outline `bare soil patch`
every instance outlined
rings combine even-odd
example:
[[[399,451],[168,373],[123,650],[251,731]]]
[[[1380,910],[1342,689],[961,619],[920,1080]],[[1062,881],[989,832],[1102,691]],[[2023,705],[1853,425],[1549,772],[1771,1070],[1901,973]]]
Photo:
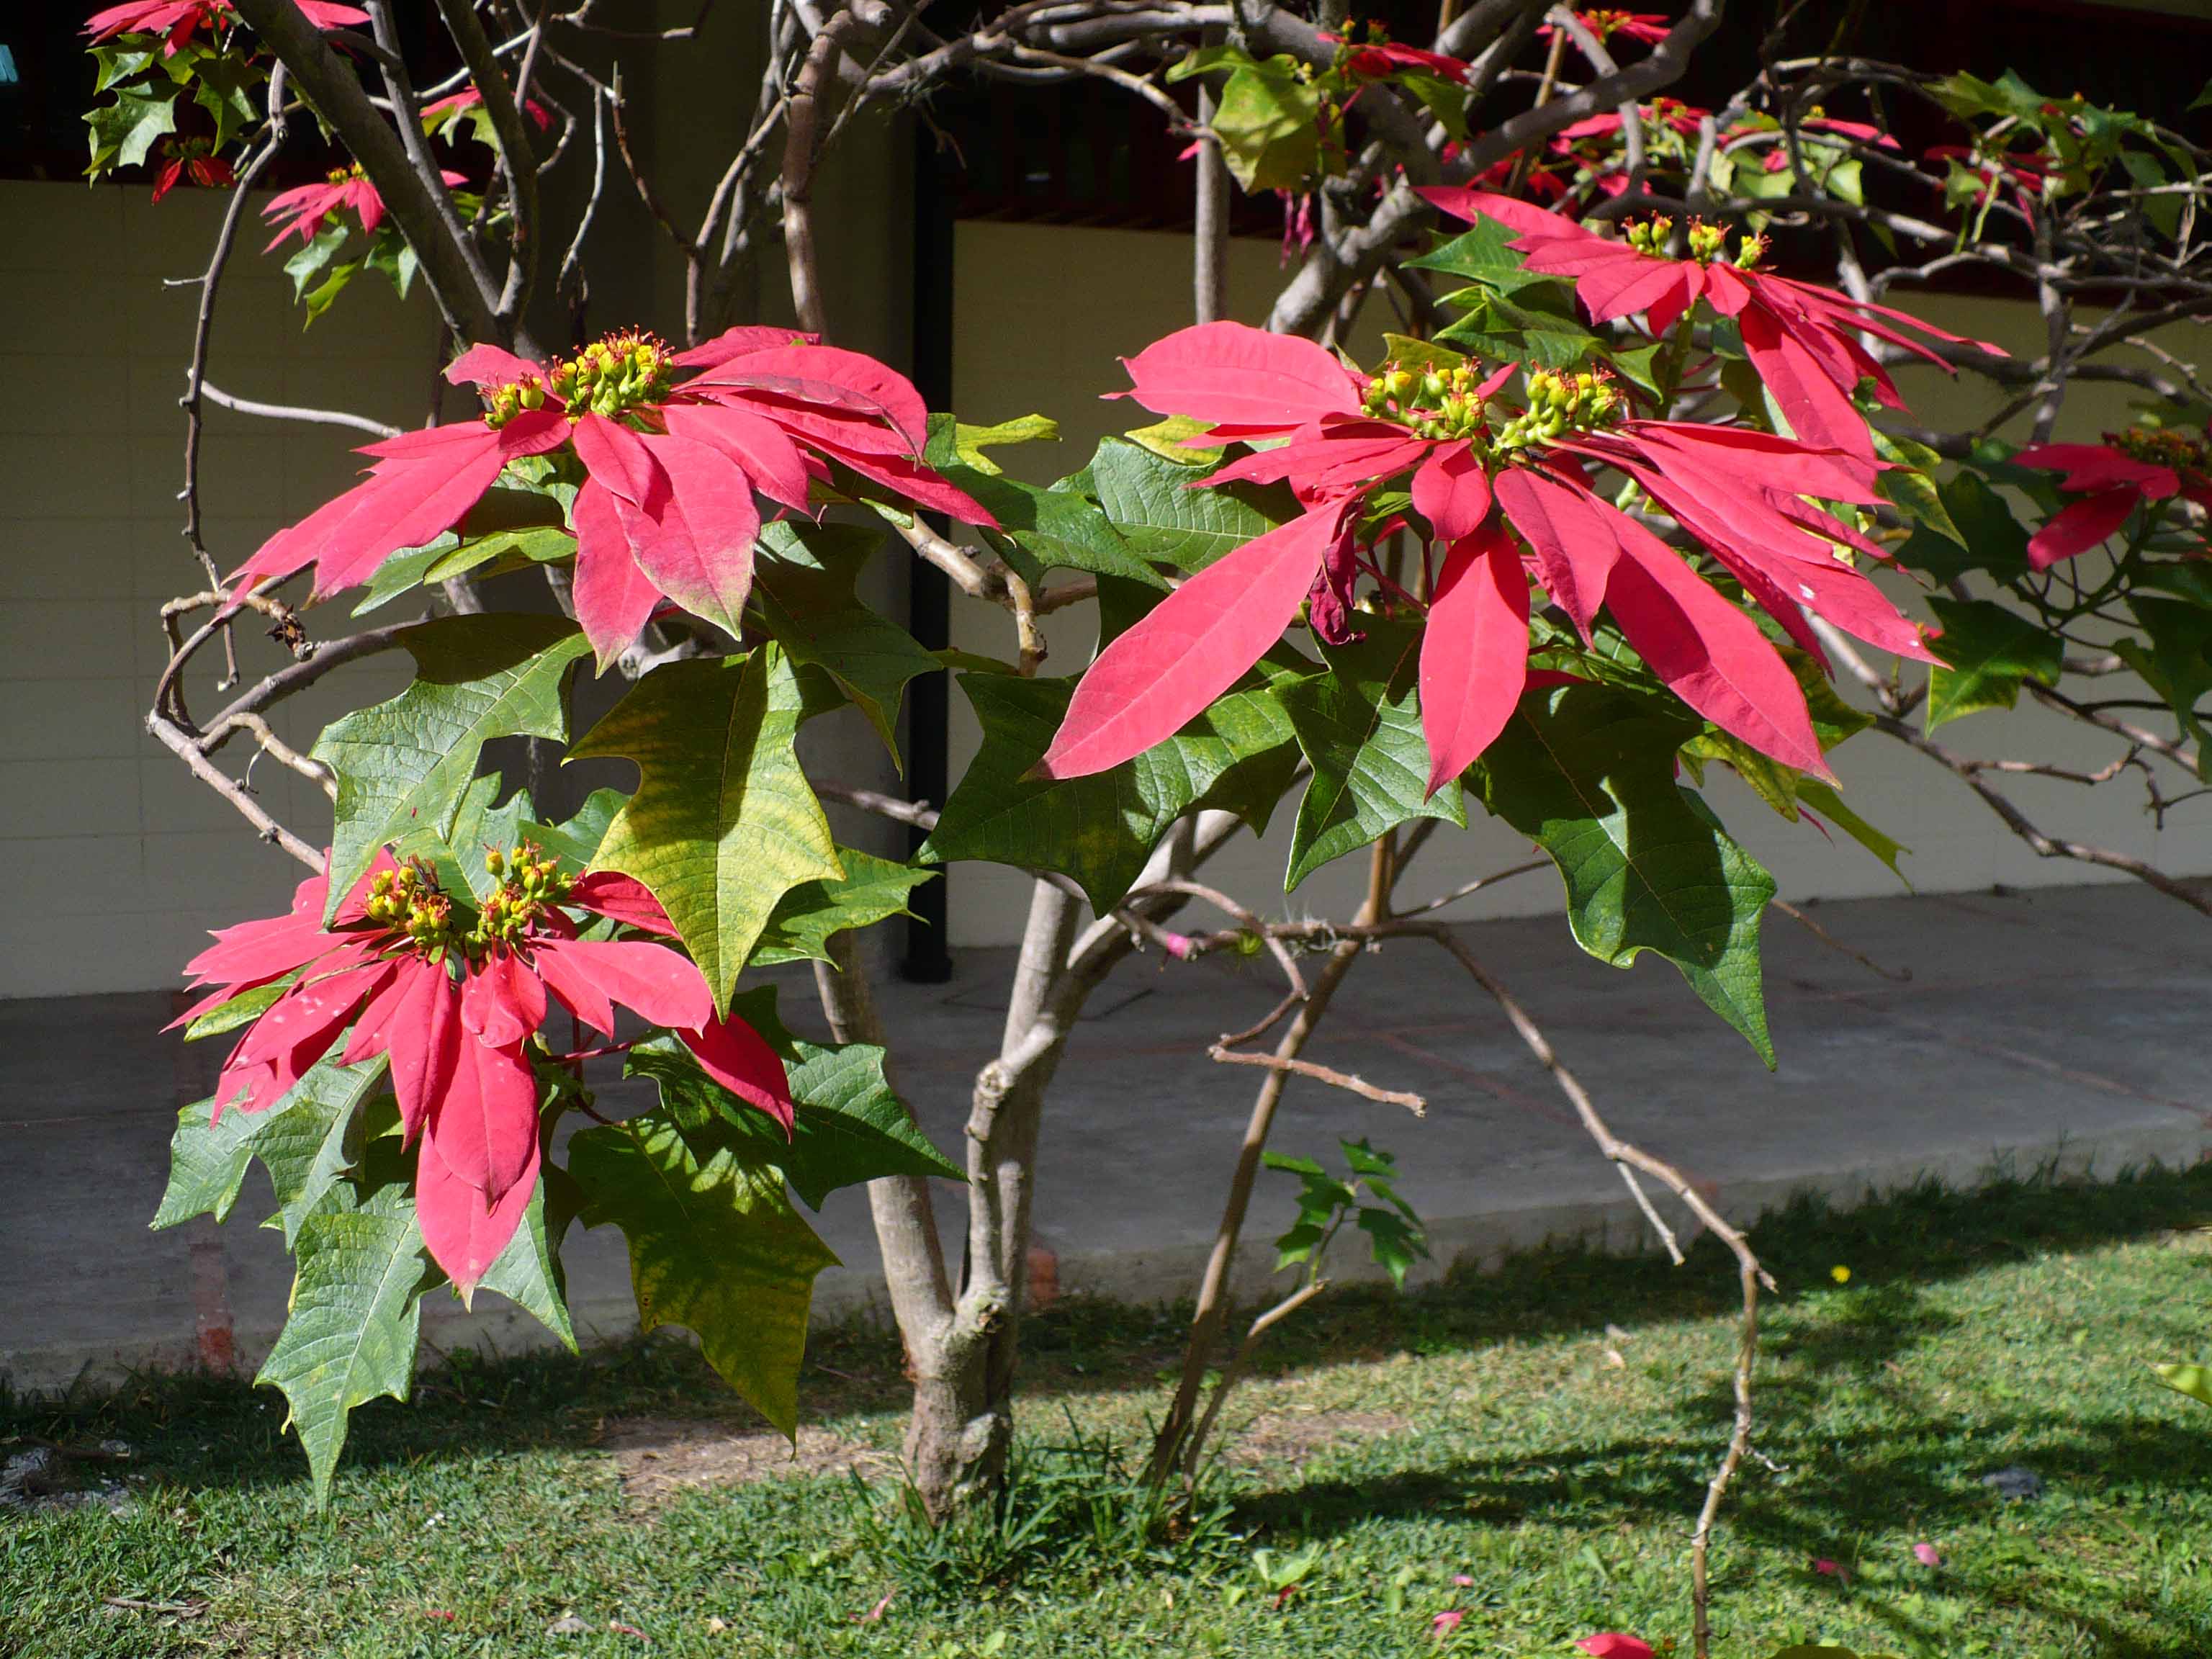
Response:
[[[624,1495],[635,1505],[657,1508],[688,1490],[860,1469],[864,1474],[888,1465],[888,1460],[874,1449],[813,1426],[801,1426],[795,1445],[772,1430],[738,1426],[713,1419],[638,1418],[609,1423],[599,1436],[599,1446],[615,1458]]]
[[[1391,1412],[1271,1412],[1261,1414],[1225,1449],[1228,1462],[1247,1467],[1297,1462],[1319,1450],[1358,1440],[1377,1438],[1405,1431],[1413,1426],[1410,1419]]]

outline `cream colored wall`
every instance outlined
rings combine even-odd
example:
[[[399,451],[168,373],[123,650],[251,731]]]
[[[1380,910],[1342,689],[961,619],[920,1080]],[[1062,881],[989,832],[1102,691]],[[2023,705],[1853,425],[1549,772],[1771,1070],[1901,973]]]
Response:
[[[0,368],[13,394],[0,408],[0,841],[14,878],[9,951],[0,955],[0,996],[25,996],[167,986],[208,929],[280,906],[297,872],[144,733],[140,720],[165,653],[154,616],[160,601],[199,585],[178,530],[181,379],[197,290],[161,286],[203,261],[222,198],[187,189],[151,205],[143,189],[0,182],[0,311],[15,323]],[[1153,234],[969,223],[958,235],[956,405],[972,421],[1042,410],[1061,421],[1066,441],[1020,464],[1033,477],[1076,469],[1099,437],[1132,422],[1132,406],[1098,399],[1120,377],[1115,362],[1188,319],[1186,243]],[[430,312],[364,278],[333,314],[303,333],[279,264],[249,240],[228,275],[214,359],[217,382],[245,396],[351,407],[401,424],[419,420],[434,341]],[[1923,891],[2089,878],[2082,866],[2036,860],[1947,778],[1893,744],[1863,737],[1837,757],[1852,803],[1915,848],[1906,867]],[[275,425],[210,410],[203,484],[209,543],[225,568],[344,484],[353,464],[346,433]],[[2053,830],[2148,856],[2177,872],[2212,870],[2212,817],[2189,814],[2157,836],[2125,790],[2082,792],[2030,779],[2014,793]],[[1719,787],[1729,823],[1797,897],[1901,890],[1869,856],[1779,821],[1725,781]],[[952,876],[956,943],[998,943],[1018,937],[1026,884],[1012,872],[963,865]],[[1971,752],[2106,758],[2064,722],[2025,714],[1962,723],[1946,739]],[[398,689],[404,665],[386,660],[343,671],[283,714],[285,734],[304,745],[328,717]],[[1469,832],[1438,842],[1422,890],[1438,890],[1518,858],[1520,842],[1480,816]],[[1279,893],[1288,813],[1273,836],[1225,853],[1218,872],[1248,896]],[[886,258],[847,301],[856,326],[893,349],[903,295]],[[1232,246],[1232,313],[1259,317],[1278,279],[1273,246],[1242,240]],[[328,817],[315,790],[265,763],[252,781],[307,835],[319,836]],[[1936,301],[1934,319],[2033,349],[2033,316]],[[1908,389],[1928,419],[1955,424],[1985,392],[1928,374]],[[1557,903],[1548,876],[1527,879],[1467,907],[1469,915],[1540,909]],[[1089,652],[1093,620],[1079,609],[1049,619],[1056,671],[1072,672]],[[1357,872],[1324,871],[1285,904],[1323,912],[1348,909]],[[960,605],[956,644],[1001,650],[997,617]],[[2122,413],[2124,398],[2093,388],[2073,408],[2087,430]],[[974,750],[973,717],[955,695],[955,775]],[[189,690],[196,710],[219,706],[212,653]],[[240,639],[248,670],[283,659],[250,629]]]
[[[0,313],[10,324],[0,375],[0,853],[10,873],[9,923],[0,955],[0,996],[33,996],[178,985],[177,969],[213,927],[281,907],[301,872],[144,733],[143,714],[166,653],[155,616],[161,601],[206,585],[179,532],[180,392],[198,290],[161,285],[204,265],[224,196],[185,188],[151,205],[145,188],[0,181]],[[228,391],[274,401],[346,406],[399,423],[420,421],[434,343],[429,311],[400,305],[380,279],[363,278],[333,314],[303,335],[278,255],[263,256],[250,224],[222,291],[213,376]],[[226,571],[267,536],[343,486],[353,468],[345,432],[282,426],[211,410],[202,482],[208,544]],[[370,664],[341,672],[283,715],[285,734],[303,742],[341,705],[390,695],[398,671]],[[329,818],[318,791],[266,763],[252,776],[278,815],[319,840]],[[219,653],[209,653],[189,694],[198,713],[218,707]],[[252,628],[240,633],[242,665],[279,665],[284,655]],[[243,750],[222,757],[234,770],[246,763]]]
[[[956,294],[956,406],[965,420],[986,423],[1036,410],[1059,420],[1066,439],[1057,448],[1001,452],[1009,465],[1039,482],[1079,468],[1100,437],[1147,419],[1132,404],[1100,401],[1100,393],[1127,383],[1115,361],[1190,319],[1187,238],[1163,234],[971,222],[959,227]],[[2078,862],[2040,860],[2003,828],[1956,780],[1895,742],[1870,732],[1842,747],[1833,758],[1853,808],[1913,848],[1902,865],[1921,892],[2085,882],[2100,873]],[[2093,792],[2044,779],[2008,780],[2008,790],[2047,831],[2123,850],[2178,874],[2212,872],[2212,813],[2182,809],[2162,834],[2154,830],[2137,792],[2121,783]],[[1778,876],[1784,897],[1850,896],[1905,892],[1890,872],[1854,844],[1778,818],[1723,774],[1711,792],[1732,831]],[[1320,915],[1350,915],[1364,877],[1358,860],[1342,860],[1280,900],[1294,798],[1265,839],[1240,838],[1211,866],[1210,878],[1251,902]],[[1942,741],[1966,754],[2103,764],[2114,752],[2064,719],[2026,708],[2010,715],[1983,714],[1946,728]],[[1474,807],[1468,832],[1438,836],[1405,892],[1426,896],[1525,859],[1527,843]],[[984,866],[959,866],[952,874],[955,944],[1006,944],[1018,939],[1027,883],[1018,874]],[[1933,322],[2025,352],[2039,349],[2039,322],[2027,306],[1941,299],[1911,302]],[[1906,398],[1931,425],[1965,426],[1986,416],[2001,399],[1983,381],[1951,382],[1932,369],[1904,378]],[[1231,245],[1230,315],[1261,321],[1279,279],[1274,246],[1254,240]],[[1472,899],[1454,913],[1469,917],[1549,910],[1560,902],[1557,878],[1543,872]],[[1074,672],[1091,651],[1096,623],[1086,605],[1048,618],[1053,672]],[[2127,398],[2112,386],[2085,386],[2069,404],[2069,430],[2086,436],[2124,417]],[[1008,654],[1004,619],[971,605],[955,605],[956,645]],[[955,694],[953,753],[956,778],[977,741],[973,714]]]

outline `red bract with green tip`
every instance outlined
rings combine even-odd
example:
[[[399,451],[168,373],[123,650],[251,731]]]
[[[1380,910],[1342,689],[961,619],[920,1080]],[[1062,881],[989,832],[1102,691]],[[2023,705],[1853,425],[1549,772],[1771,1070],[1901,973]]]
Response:
[[[1601,374],[1529,372],[1522,405],[1501,398],[1513,367],[1395,368],[1365,378],[1313,343],[1222,322],[1179,331],[1128,361],[1134,398],[1151,410],[1206,423],[1204,441],[1285,440],[1216,469],[1199,487],[1242,481],[1288,483],[1306,513],[1207,567],[1106,647],[1083,681],[1042,764],[1050,776],[1073,777],[1108,769],[1166,738],[1232,685],[1297,618],[1302,601],[1324,643],[1349,638],[1344,611],[1362,517],[1375,493],[1402,478],[1431,535],[1446,549],[1423,641],[1420,711],[1431,755],[1430,793],[1466,769],[1504,726],[1526,678],[1528,600],[1521,538],[1527,567],[1588,641],[1601,605],[1661,678],[1698,713],[1765,755],[1819,777],[1829,775],[1796,676],[1751,618],[1696,574],[1678,551],[1595,491],[1593,465],[1626,473],[1712,553],[1762,608],[1817,657],[1808,611],[1885,647],[1927,659],[1917,630],[1863,574],[1837,559],[1838,545],[1879,559],[1885,550],[1813,501],[1875,502],[1875,462],[1751,430],[1629,418],[1626,397]]]
[[[346,1065],[386,1054],[406,1144],[419,1143],[416,1203],[426,1248],[464,1293],[471,1289],[505,1247],[528,1205],[540,1162],[538,1084],[529,1047],[553,1005],[611,1038],[617,1004],[676,1034],[709,1077],[789,1130],[794,1109],[781,1061],[742,1018],[716,1018],[711,994],[695,964],[674,948],[651,939],[581,939],[572,910],[670,935],[667,916],[638,883],[610,872],[571,878],[527,844],[488,858],[500,884],[480,901],[441,890],[434,871],[419,860],[398,863],[385,850],[325,927],[325,878],[301,882],[288,915],[225,928],[186,968],[195,986],[214,988],[177,1022],[190,1020],[245,992],[292,976],[292,983],[246,1030],[222,1067],[210,1105],[211,1123],[228,1111],[261,1112],[277,1103],[314,1065],[333,1055]]]
[[[757,495],[777,511],[808,512],[811,487],[830,480],[833,462],[904,503],[990,527],[992,514],[921,463],[928,412],[909,381],[864,355],[822,345],[792,330],[740,328],[685,353],[635,331],[605,337],[570,358],[539,364],[491,345],[473,346],[447,368],[449,380],[477,387],[488,406],[483,418],[401,434],[363,448],[376,461],[367,481],[267,541],[234,575],[245,586],[314,568],[317,599],[365,581],[392,551],[424,544],[457,525],[513,460],[563,451],[584,476],[569,516],[578,541],[574,593],[577,620],[605,665],[632,642],[662,598],[735,634],[740,628],[762,519]]]

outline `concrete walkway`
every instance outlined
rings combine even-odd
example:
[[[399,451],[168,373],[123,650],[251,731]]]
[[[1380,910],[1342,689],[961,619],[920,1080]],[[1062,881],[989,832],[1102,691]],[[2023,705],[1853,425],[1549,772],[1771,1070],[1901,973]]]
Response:
[[[1767,999],[1782,1069],[1772,1074],[1656,958],[1623,973],[1584,957],[1556,916],[1469,927],[1472,948],[1530,1007],[1620,1132],[1678,1162],[1740,1218],[1808,1188],[1844,1198],[1930,1174],[1957,1184],[2059,1158],[2071,1169],[2194,1162],[2212,1147],[2212,1070],[2205,1039],[2212,994],[2212,922],[2136,885],[1827,903],[1813,914],[1836,937],[1912,980],[1883,980],[1777,914],[1767,925]],[[0,1002],[0,1369],[20,1389],[48,1389],[119,1367],[258,1361],[283,1322],[289,1268],[278,1236],[253,1225],[270,1205],[258,1170],[230,1222],[151,1233],[177,1103],[204,1093],[220,1042],[193,1054],[163,1036],[165,994]],[[1309,1083],[1293,1084],[1273,1139],[1281,1151],[1334,1156],[1337,1135],[1364,1135],[1398,1154],[1442,1265],[1564,1235],[1638,1249],[1644,1240],[1629,1195],[1492,1006],[1442,952],[1407,941],[1362,960],[1311,1057],[1429,1099],[1426,1121]],[[1206,1251],[1256,1074],[1208,1062],[1207,1042],[1262,1014],[1279,992],[1269,971],[1214,963],[1161,973],[1156,957],[1133,961],[1093,1000],[1048,1106],[1037,1172],[1038,1242],[1056,1255],[1059,1289],[1149,1299],[1188,1294]],[[994,1048],[1011,953],[974,951],[950,986],[884,988],[902,1082],[927,1130],[957,1157],[969,1079]],[[631,1322],[625,1255],[617,1233],[573,1233],[565,1253],[578,1328],[613,1336]],[[881,1282],[863,1201],[835,1194],[816,1224],[848,1265],[823,1276],[817,1308],[828,1314],[881,1301]],[[424,1334],[436,1346],[534,1340],[528,1318],[485,1305],[471,1316],[441,1293],[427,1307]],[[1287,1212],[1288,1178],[1271,1176],[1256,1206],[1244,1270],[1256,1280]],[[781,999],[793,1029],[819,1030],[800,978]],[[962,1208],[947,1190],[948,1231]]]

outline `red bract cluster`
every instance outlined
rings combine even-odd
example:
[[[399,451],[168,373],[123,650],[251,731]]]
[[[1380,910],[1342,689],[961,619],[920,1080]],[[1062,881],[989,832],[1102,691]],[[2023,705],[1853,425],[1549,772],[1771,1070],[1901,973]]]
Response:
[[[629,877],[599,872],[570,880],[527,845],[489,860],[501,884],[477,906],[441,889],[428,867],[382,854],[325,927],[325,878],[302,882],[288,915],[225,928],[186,968],[195,986],[216,988],[179,1021],[190,1020],[246,991],[294,976],[288,988],[248,1028],[223,1066],[210,1107],[211,1122],[227,1110],[262,1111],[275,1104],[351,1030],[337,1057],[346,1065],[386,1054],[406,1144],[419,1142],[416,1206],[426,1247],[459,1288],[471,1290],[507,1243],[530,1201],[540,1161],[538,1084],[527,1045],[556,1001],[584,1024],[612,1036],[615,1004],[676,1032],[712,1078],[788,1128],[794,1113],[782,1065],[769,1045],[740,1018],[717,1019],[708,986],[690,958],[656,939],[582,939],[571,910],[665,936],[674,932],[656,901]]]
[[[264,252],[273,251],[295,234],[304,244],[311,242],[337,213],[349,210],[355,214],[364,234],[374,234],[384,220],[386,210],[379,192],[357,165],[332,172],[325,180],[287,190],[274,197],[263,210],[264,217],[281,226]],[[446,170],[441,176],[448,189],[467,183],[464,175]]]
[[[1692,226],[1689,257],[1671,258],[1660,251],[1672,226],[1662,220],[1631,228],[1631,240],[1614,240],[1526,203],[1475,191],[1435,186],[1421,191],[1436,207],[1466,220],[1489,217],[1519,233],[1513,244],[1530,270],[1571,279],[1583,307],[1595,323],[1644,313],[1654,335],[1664,333],[1701,298],[1738,325],[1746,354],[1801,441],[1842,450],[1870,462],[1875,453],[1869,429],[1852,398],[1862,380],[1870,380],[1887,407],[1903,407],[1893,380],[1856,337],[1862,332],[1903,348],[1948,371],[1951,367],[1933,342],[2002,355],[1997,347],[1955,336],[1900,312],[1755,269],[1761,246],[1754,240],[1741,246],[1735,263],[1723,258],[1721,227]]]
[[[162,161],[157,172],[151,200],[157,204],[179,183],[187,180],[200,187],[228,187],[237,182],[231,162],[210,153],[204,141],[163,140]]]
[[[170,56],[190,45],[193,35],[204,27],[210,32],[234,22],[236,16],[225,0],[132,0],[100,11],[88,19],[83,30],[94,44],[129,33],[165,35],[164,56]],[[316,27],[325,30],[369,22],[368,15],[357,8],[322,0],[296,0],[301,14]]]
[[[570,514],[577,540],[574,600],[577,619],[605,665],[634,640],[661,597],[735,632],[750,586],[761,516],[755,493],[783,510],[807,512],[811,484],[829,480],[833,462],[906,502],[987,527],[996,521],[978,504],[922,464],[928,411],[910,382],[874,360],[781,328],[739,328],[684,353],[638,332],[609,336],[568,359],[540,365],[487,344],[465,351],[447,371],[449,380],[477,386],[489,406],[483,418],[406,434],[363,448],[376,461],[365,482],[266,542],[235,574],[246,585],[316,567],[316,598],[363,581],[392,551],[422,544],[456,525],[513,460],[558,452],[582,482]]]
[[[2064,473],[2058,484],[2064,492],[2081,497],[2063,507],[2031,538],[2027,549],[2031,565],[2039,571],[2097,546],[2118,530],[2138,503],[2156,504],[2178,495],[2212,510],[2212,432],[2194,436],[2179,432],[2136,429],[2107,434],[2103,445],[2043,444],[2021,450],[2014,459],[2022,465]]]
[[[1492,408],[1510,371],[1395,368],[1369,380],[1315,344],[1232,324],[1212,324],[1173,334],[1128,362],[1135,399],[1152,411],[1203,422],[1210,441],[1286,440],[1219,469],[1201,483],[1288,482],[1306,511],[1200,571],[1105,650],[1079,688],[1042,764],[1051,776],[1074,777],[1109,769],[1171,734],[1234,684],[1306,606],[1322,640],[1347,638],[1349,589],[1359,568],[1359,530],[1370,498],[1382,486],[1408,477],[1412,506],[1444,549],[1421,647],[1421,710],[1431,759],[1431,793],[1466,768],[1503,728],[1527,682],[1528,569],[1588,640],[1601,604],[1658,677],[1712,723],[1790,767],[1826,775],[1797,678],[1752,618],[1698,576],[1674,549],[1596,490],[1593,466],[1625,473],[1709,550],[1802,646],[1819,655],[1807,611],[1887,648],[1927,660],[1917,631],[1837,548],[1881,558],[1880,547],[1813,501],[1873,502],[1875,463],[1753,430],[1628,418],[1626,400],[1602,375],[1529,373],[1524,408]]]

